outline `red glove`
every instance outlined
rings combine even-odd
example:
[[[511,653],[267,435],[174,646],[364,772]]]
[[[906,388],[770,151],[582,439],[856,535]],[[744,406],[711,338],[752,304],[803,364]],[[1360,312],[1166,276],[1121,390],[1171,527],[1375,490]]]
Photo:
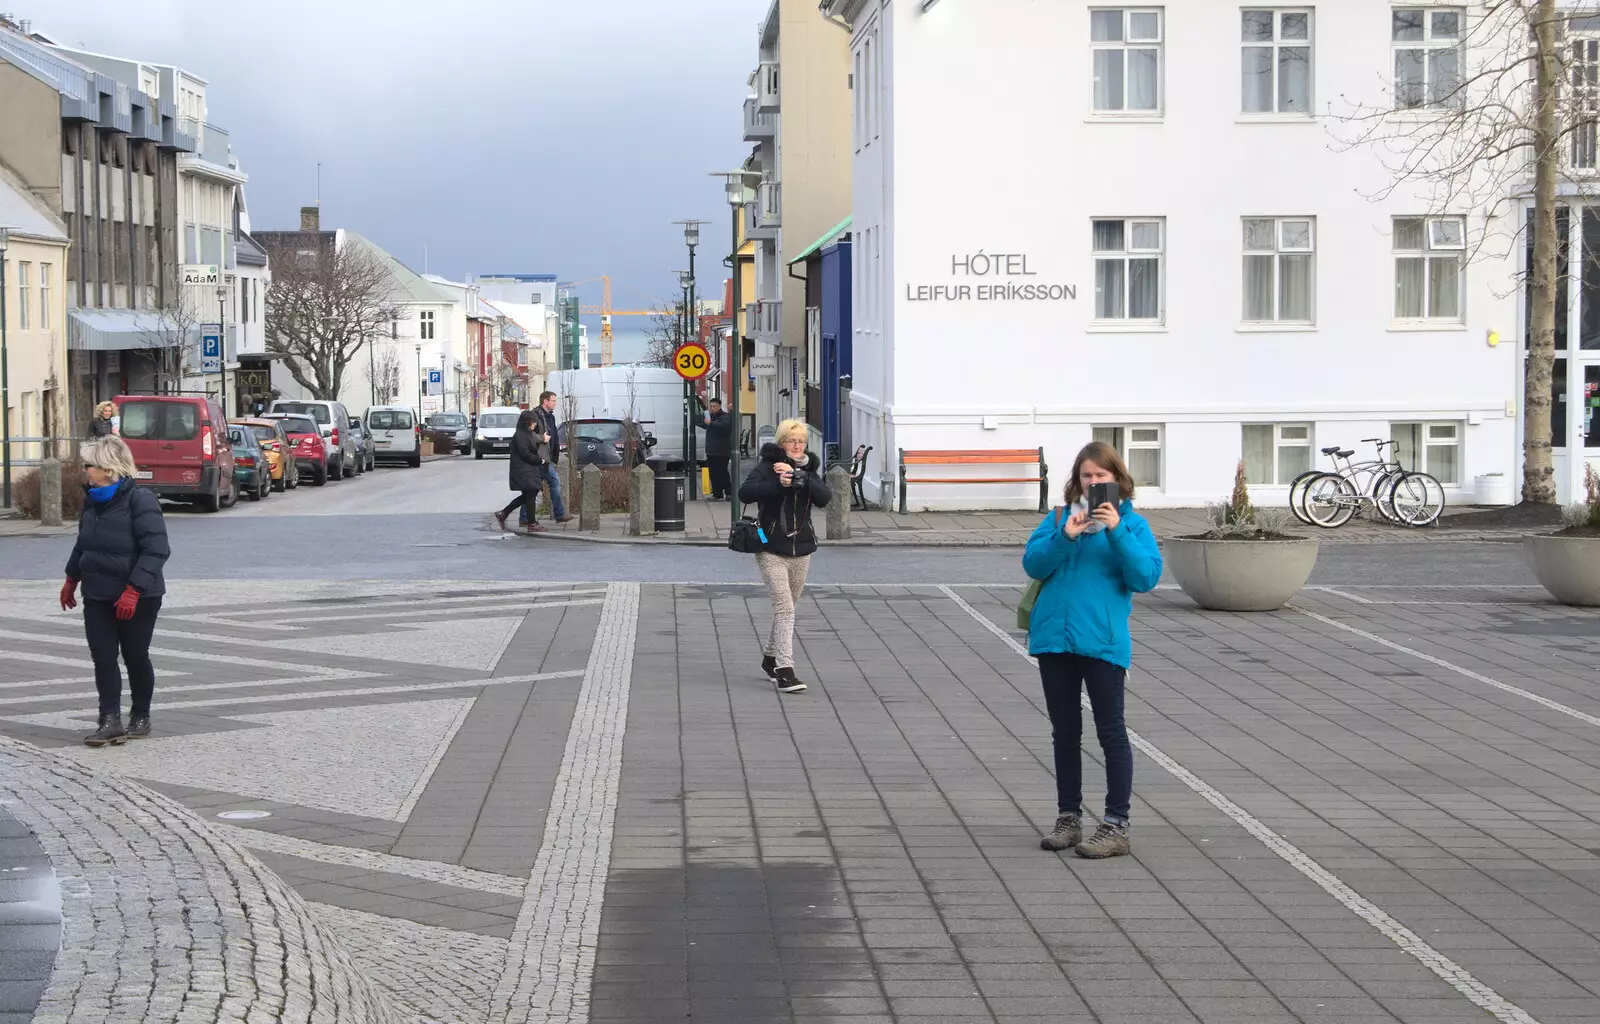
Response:
[[[77,606],[75,591],[79,581],[75,578],[67,577],[60,591],[60,605],[63,610],[70,610]]]
[[[118,620],[129,620],[134,616],[140,595],[131,585],[125,587],[124,591],[115,604],[115,612]]]

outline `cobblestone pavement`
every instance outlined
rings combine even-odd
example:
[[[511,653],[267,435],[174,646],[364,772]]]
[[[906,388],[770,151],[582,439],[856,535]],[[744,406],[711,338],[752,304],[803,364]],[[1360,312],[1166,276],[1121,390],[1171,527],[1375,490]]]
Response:
[[[826,585],[809,588],[798,615],[797,665],[810,690],[782,698],[760,677],[756,637],[768,611],[760,588],[739,584],[401,583],[271,582],[254,586],[246,613],[231,581],[175,581],[156,636],[156,737],[94,752],[76,744],[93,716],[90,669],[75,616],[48,612],[58,583],[8,583],[0,634],[0,801],[38,836],[62,880],[63,949],[36,1022],[114,1017],[115,1000],[149,993],[151,955],[119,957],[127,977],[79,969],[114,943],[170,935],[180,924],[158,883],[203,906],[216,878],[237,873],[342,969],[381,993],[391,1020],[411,1022],[624,1021],[948,1024],[1078,1018],[1102,1024],[1329,1022],[1591,1022],[1600,1013],[1600,613],[1554,606],[1530,585],[1318,586],[1272,615],[1205,614],[1168,587],[1137,603],[1127,717],[1137,737],[1133,857],[1096,863],[1039,851],[1036,835],[1054,815],[1048,728],[1034,670],[1011,628],[1015,586]],[[223,937],[258,919],[212,913],[193,942],[217,942],[217,971],[237,969]],[[18,761],[54,766],[49,800],[10,770]],[[1090,807],[1102,791],[1097,750],[1085,754]],[[147,818],[187,838],[152,846]]]

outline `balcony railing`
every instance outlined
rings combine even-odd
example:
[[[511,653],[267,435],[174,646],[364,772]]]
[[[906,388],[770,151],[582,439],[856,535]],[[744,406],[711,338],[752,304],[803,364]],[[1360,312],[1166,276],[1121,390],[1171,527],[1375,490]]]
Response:
[[[782,221],[781,215],[782,205],[781,182],[765,182],[760,185],[755,206],[756,220],[759,226],[765,228],[780,228]]]
[[[232,154],[229,134],[226,130],[206,123],[203,127],[198,156],[207,162],[215,165],[232,169],[237,169],[237,158]]]
[[[764,112],[777,112],[780,108],[780,70],[778,62],[768,61],[760,64],[757,70],[756,77],[758,108]]]
[[[776,345],[780,343],[782,319],[782,302],[777,300],[766,300],[747,304],[746,309],[746,331],[757,341],[768,344]]]
[[[747,98],[744,104],[744,141],[753,142],[775,137],[777,114],[760,112],[757,96],[752,96]]]

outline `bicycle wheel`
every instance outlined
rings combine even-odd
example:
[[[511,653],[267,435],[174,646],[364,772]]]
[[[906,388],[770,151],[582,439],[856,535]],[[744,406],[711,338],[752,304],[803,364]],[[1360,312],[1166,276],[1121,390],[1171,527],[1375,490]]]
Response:
[[[1312,469],[1302,473],[1295,477],[1291,484],[1288,496],[1288,503],[1290,510],[1297,520],[1307,525],[1311,525],[1311,521],[1304,512],[1301,506],[1304,495],[1304,488],[1315,478],[1321,475],[1326,471]]]
[[[1393,492],[1395,484],[1401,474],[1396,472],[1385,472],[1375,479],[1370,493],[1380,517],[1387,522],[1397,524],[1401,522],[1393,507]]]
[[[1332,473],[1324,473],[1310,481],[1303,494],[1300,507],[1304,511],[1307,523],[1329,529],[1341,527],[1353,517],[1357,509],[1357,503],[1351,500],[1357,497],[1356,488],[1345,477]]]
[[[1404,473],[1399,476],[1392,489],[1391,501],[1398,520],[1408,526],[1424,527],[1434,524],[1442,513],[1445,503],[1444,490],[1441,483],[1434,477],[1425,473]]]

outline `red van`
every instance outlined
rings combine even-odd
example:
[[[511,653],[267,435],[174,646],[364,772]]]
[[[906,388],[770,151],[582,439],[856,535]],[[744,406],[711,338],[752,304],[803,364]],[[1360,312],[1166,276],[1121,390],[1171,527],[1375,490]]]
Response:
[[[235,479],[233,450],[228,441],[227,421],[219,403],[209,397],[182,395],[127,395],[116,398],[120,422],[118,433],[128,445],[138,469],[138,481],[160,497],[193,502],[209,513],[232,505],[238,500],[238,485]]]

